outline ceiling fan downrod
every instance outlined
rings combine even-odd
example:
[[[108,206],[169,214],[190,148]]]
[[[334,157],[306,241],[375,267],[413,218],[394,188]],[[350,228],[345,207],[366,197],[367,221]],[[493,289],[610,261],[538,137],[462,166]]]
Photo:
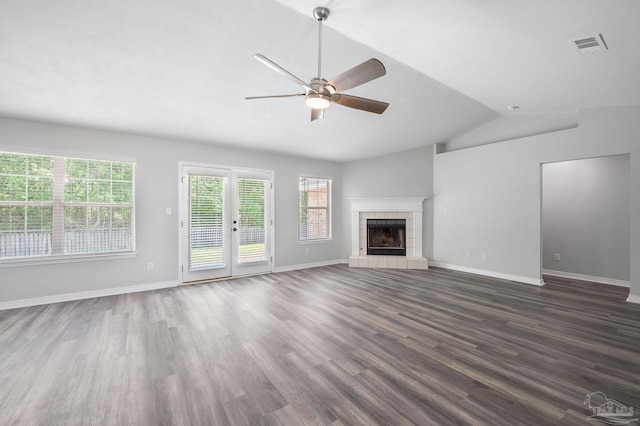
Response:
[[[321,67],[322,40],[322,25],[324,21],[328,18],[330,11],[328,8],[322,7],[316,7],[313,12],[313,17],[317,20],[319,25],[318,34],[318,71],[317,78],[322,78]]]

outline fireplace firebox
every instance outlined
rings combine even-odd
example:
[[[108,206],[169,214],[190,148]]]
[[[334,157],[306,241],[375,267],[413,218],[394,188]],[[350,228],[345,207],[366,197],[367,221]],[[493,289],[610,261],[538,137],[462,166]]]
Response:
[[[406,256],[406,219],[367,219],[367,255],[379,255]]]

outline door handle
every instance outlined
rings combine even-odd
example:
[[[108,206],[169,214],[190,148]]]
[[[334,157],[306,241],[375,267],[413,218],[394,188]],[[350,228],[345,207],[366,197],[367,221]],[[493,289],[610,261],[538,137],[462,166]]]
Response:
[[[233,231],[237,231],[237,227],[236,229],[234,226]]]

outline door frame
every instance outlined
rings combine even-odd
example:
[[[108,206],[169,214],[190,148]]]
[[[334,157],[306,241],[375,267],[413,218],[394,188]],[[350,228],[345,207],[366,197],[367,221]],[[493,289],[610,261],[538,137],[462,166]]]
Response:
[[[209,169],[219,169],[228,170],[230,175],[234,172],[260,173],[268,175],[271,185],[269,193],[269,212],[270,224],[269,231],[270,267],[268,271],[262,273],[273,273],[275,262],[275,247],[274,190],[274,176],[275,174],[273,170],[234,166],[187,161],[178,161],[178,168],[178,244],[179,248],[178,253],[178,280],[180,285],[186,285],[199,282],[184,282],[184,267],[183,263],[184,257],[184,248],[183,239],[185,237],[188,209],[184,202],[185,195],[183,180],[183,172],[186,167]],[[230,276],[203,281],[214,281],[220,279],[234,278]],[[239,277],[242,275],[238,275],[234,277]]]

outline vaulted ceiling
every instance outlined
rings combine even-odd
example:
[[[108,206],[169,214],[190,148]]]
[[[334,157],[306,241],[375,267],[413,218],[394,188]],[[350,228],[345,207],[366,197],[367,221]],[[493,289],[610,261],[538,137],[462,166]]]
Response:
[[[379,0],[269,0],[107,0],[0,0],[0,116],[28,119],[338,161],[348,161],[463,138],[471,132],[514,115],[519,121],[572,113],[583,107],[640,104],[640,0],[446,0],[406,0],[399,3]],[[346,92],[391,103],[381,116],[332,104],[323,120],[311,122],[303,98],[244,100],[246,96],[298,93],[300,88],[251,57],[258,51],[307,82],[317,74],[317,24],[311,15],[315,6],[327,6],[332,12],[324,25],[322,75],[328,79],[374,56],[384,62],[388,75]],[[593,36],[609,49],[582,54],[571,40]],[[506,108],[517,104],[515,112]]]

